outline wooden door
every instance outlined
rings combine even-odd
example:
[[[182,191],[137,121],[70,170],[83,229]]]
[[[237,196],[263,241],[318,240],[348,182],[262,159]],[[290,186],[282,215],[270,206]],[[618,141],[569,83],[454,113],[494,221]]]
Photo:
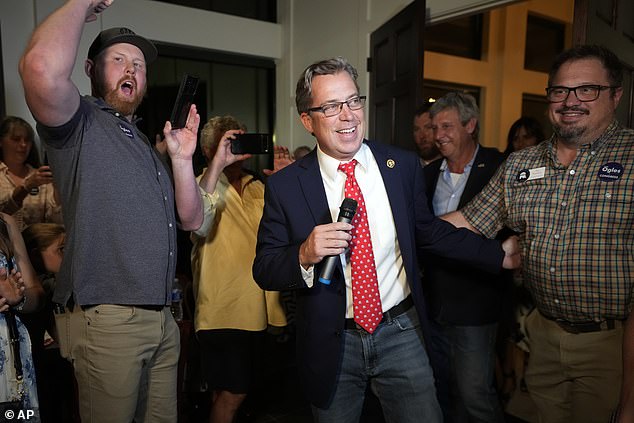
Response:
[[[411,137],[413,113],[417,105],[422,103],[423,69],[423,33],[425,22],[425,0],[416,0],[371,34],[371,56],[368,61],[368,70],[370,74],[369,139],[400,146],[409,149],[414,149]]]
[[[573,41],[574,45],[585,44],[598,44],[607,46],[623,61],[626,67],[623,84],[623,96],[617,111],[617,117],[622,124],[629,127],[634,127],[634,2],[630,0],[575,0],[575,5],[573,27]]]

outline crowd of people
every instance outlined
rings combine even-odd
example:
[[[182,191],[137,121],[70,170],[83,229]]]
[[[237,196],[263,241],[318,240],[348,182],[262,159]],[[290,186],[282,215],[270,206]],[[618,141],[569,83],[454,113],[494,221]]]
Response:
[[[245,170],[242,163],[252,155],[231,153],[231,140],[247,130],[234,116],[212,116],[203,126],[195,104],[191,106],[183,129],[165,122],[160,152],[136,126],[135,113],[146,93],[148,66],[159,54],[152,42],[125,27],[101,30],[90,46],[84,67],[91,82],[91,95],[81,95],[71,78],[84,26],[108,8],[113,0],[68,0],[36,27],[18,67],[44,153],[41,157],[29,122],[9,115],[0,126],[0,413],[30,410],[34,422],[177,422],[177,378],[180,347],[179,328],[169,309],[176,270],[176,227],[190,232],[194,329],[201,356],[201,374],[210,398],[209,422],[231,423],[259,377],[264,335],[273,328],[293,327],[299,381],[316,423],[359,423],[367,397],[377,398],[386,422],[505,422],[504,402],[519,387],[529,393],[541,422],[634,422],[634,323],[630,317],[633,283],[630,248],[634,240],[630,166],[634,162],[634,131],[621,127],[614,114],[622,95],[623,65],[606,47],[582,45],[565,51],[554,60],[546,88],[547,114],[554,133],[548,139],[538,121],[524,115],[510,127],[505,152],[479,144],[480,112],[475,97],[455,91],[417,109],[412,121],[415,153],[366,139],[365,97],[359,88],[357,70],[342,56],[307,65],[297,81],[295,99],[300,124],[315,138],[315,147],[275,148],[273,169],[265,171],[266,180]],[[192,161],[199,141],[208,166],[196,176]]]

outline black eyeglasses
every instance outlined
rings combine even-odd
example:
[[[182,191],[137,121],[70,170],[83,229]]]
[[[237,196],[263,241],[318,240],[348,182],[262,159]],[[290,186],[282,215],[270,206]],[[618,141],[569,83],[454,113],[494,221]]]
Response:
[[[319,112],[323,113],[326,117],[330,117],[338,115],[342,110],[344,104],[347,104],[350,110],[358,110],[363,108],[366,100],[366,96],[356,96],[345,101],[328,103],[322,105],[322,106],[310,108],[309,107],[308,112]]]
[[[583,85],[575,87],[555,86],[546,88],[547,100],[552,103],[564,102],[569,96],[570,92],[574,92],[578,100],[582,102],[590,102],[596,100],[599,96],[601,91],[608,89],[618,88],[613,86],[591,85]]]

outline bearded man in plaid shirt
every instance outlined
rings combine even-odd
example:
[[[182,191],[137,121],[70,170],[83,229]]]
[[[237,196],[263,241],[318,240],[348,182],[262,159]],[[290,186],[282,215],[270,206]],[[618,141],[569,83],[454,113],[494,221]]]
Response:
[[[534,297],[537,310],[527,318],[526,327],[530,339],[531,351],[526,376],[529,392],[537,407],[541,423],[592,423],[608,421],[611,412],[619,402],[619,382],[623,374],[623,357],[628,370],[629,345],[622,354],[624,326],[630,313],[634,280],[634,209],[634,131],[622,128],[614,117],[622,94],[623,64],[608,48],[587,45],[573,48],[557,57],[551,69],[546,92],[549,103],[548,113],[554,132],[551,138],[536,146],[512,154],[478,196],[461,210],[444,217],[458,226],[468,227],[490,238],[505,225],[520,234],[524,282]]]

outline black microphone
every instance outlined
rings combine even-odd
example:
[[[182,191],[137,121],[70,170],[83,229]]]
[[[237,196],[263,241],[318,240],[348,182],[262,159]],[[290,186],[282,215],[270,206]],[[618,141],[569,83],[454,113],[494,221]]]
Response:
[[[351,223],[352,220],[356,212],[357,206],[357,201],[350,198],[345,198],[340,207],[340,211],[337,222]],[[339,254],[334,256],[327,256],[323,265],[319,279],[323,284],[330,285],[332,274],[339,259]]]

